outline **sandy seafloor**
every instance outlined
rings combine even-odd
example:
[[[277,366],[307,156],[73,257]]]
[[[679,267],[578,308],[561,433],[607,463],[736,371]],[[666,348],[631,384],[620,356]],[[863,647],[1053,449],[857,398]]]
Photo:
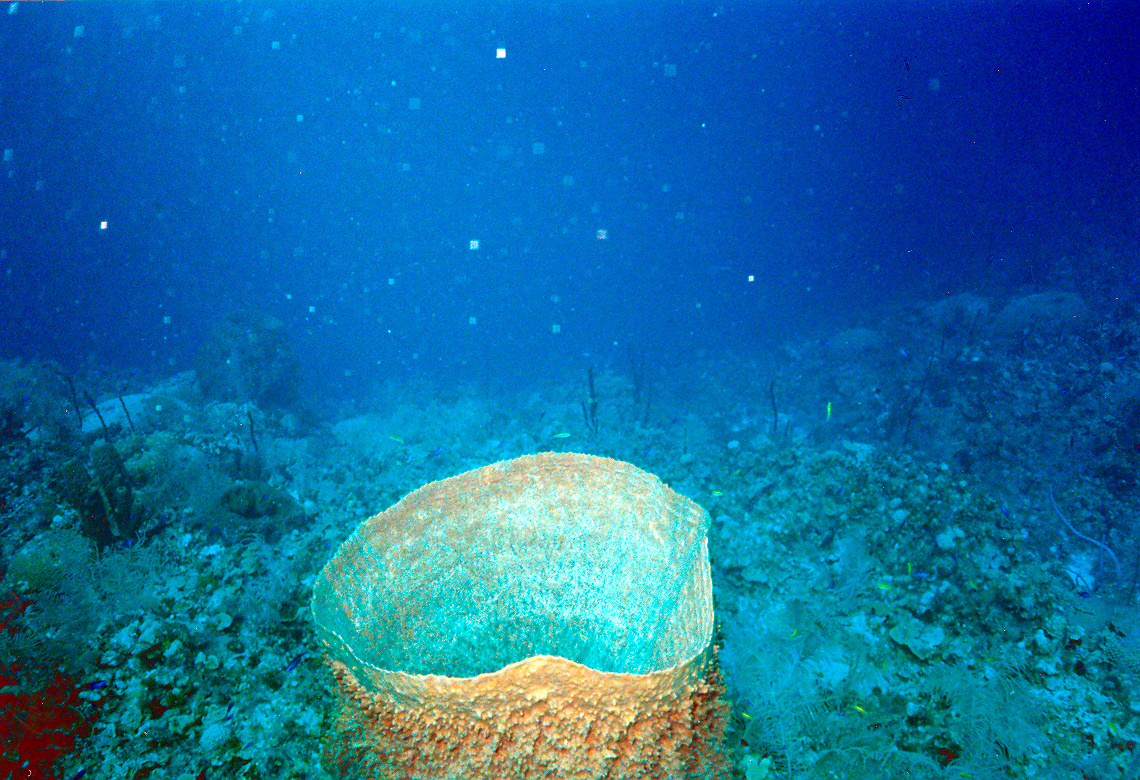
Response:
[[[358,523],[430,481],[530,452],[583,451],[629,461],[701,504],[711,515],[710,547],[722,661],[732,707],[728,745],[738,778],[1140,778],[1140,642],[1136,462],[1140,454],[1140,373],[1136,323],[1130,316],[1099,317],[1060,292],[1000,303],[968,296],[898,311],[880,325],[782,344],[751,358],[699,355],[685,365],[663,366],[634,349],[629,363],[595,367],[596,430],[583,415],[587,376],[580,364],[523,391],[415,380],[389,383],[328,417],[202,398],[190,371],[119,392],[80,376],[72,380],[99,403],[103,423],[87,412],[80,437],[69,391],[48,365],[5,363],[0,393],[21,410],[3,443],[3,632],[5,760],[54,767],[64,778],[320,778],[319,740],[328,710],[327,678],[309,610],[312,583],[321,566]],[[108,436],[121,462],[104,486],[132,493],[140,526],[96,553],[75,503],[76,463],[98,484]]]

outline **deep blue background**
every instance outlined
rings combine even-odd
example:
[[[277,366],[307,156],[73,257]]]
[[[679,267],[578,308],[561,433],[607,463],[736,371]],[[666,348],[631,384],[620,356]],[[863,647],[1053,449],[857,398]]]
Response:
[[[1124,294],[1137,284],[1140,33],[1136,3],[772,4],[753,3],[367,4],[291,3],[27,3],[0,7],[0,147],[13,150],[0,169],[0,357],[47,357],[67,365],[163,372],[186,368],[220,316],[239,308],[259,309],[285,320],[311,388],[351,395],[374,380],[407,373],[523,377],[577,361],[622,360],[630,345],[664,363],[686,360],[697,348],[749,351],[798,332],[870,323],[896,306],[968,289],[990,295],[1067,285]]]

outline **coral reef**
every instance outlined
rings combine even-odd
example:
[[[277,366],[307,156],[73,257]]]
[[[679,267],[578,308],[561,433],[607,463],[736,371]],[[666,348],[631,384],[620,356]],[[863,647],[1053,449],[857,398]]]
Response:
[[[0,567],[4,569],[0,653],[7,758],[44,768],[40,774],[130,780],[147,777],[324,778],[321,738],[347,710],[329,707],[328,679],[309,605],[319,567],[373,507],[391,505],[415,487],[489,463],[546,450],[588,450],[635,463],[711,511],[710,568],[723,644],[717,657],[732,708],[726,742],[737,779],[778,780],[824,777],[1136,777],[1140,652],[1135,522],[1140,500],[1133,478],[1138,365],[1134,336],[1109,323],[1101,334],[1028,334],[988,343],[986,309],[969,300],[928,327],[882,325],[882,342],[839,359],[823,341],[783,345],[777,366],[750,360],[707,361],[644,374],[654,399],[648,413],[633,384],[603,365],[596,369],[597,431],[582,420],[583,366],[568,366],[563,380],[515,395],[424,381],[393,381],[321,429],[284,410],[202,398],[185,374],[118,396],[98,377],[77,378],[80,387],[100,388],[106,428],[90,413],[81,437],[65,385],[11,383],[11,398],[63,416],[66,431],[27,422],[0,447]],[[77,494],[87,497],[99,475],[87,451],[100,448],[106,489],[127,486],[144,516],[134,535],[95,545],[62,485],[64,461],[78,458]],[[488,644],[459,632],[454,657],[504,666]],[[279,491],[290,508],[287,522],[261,497]],[[437,546],[467,545],[436,519]],[[403,717],[376,709],[358,725]],[[908,415],[912,422],[907,451],[896,448]],[[590,551],[627,548],[598,539]],[[105,447],[109,438],[127,477]]]

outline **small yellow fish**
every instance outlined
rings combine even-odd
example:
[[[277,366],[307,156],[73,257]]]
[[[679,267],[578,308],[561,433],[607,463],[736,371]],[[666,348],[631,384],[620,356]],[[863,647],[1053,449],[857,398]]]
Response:
[[[395,435],[389,435],[389,437],[388,438],[398,443],[403,444],[404,444],[404,440],[401,438]]]

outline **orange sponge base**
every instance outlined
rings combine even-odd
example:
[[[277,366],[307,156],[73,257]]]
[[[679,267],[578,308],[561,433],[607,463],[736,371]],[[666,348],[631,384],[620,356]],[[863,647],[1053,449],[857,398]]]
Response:
[[[535,656],[492,673],[466,678],[393,673],[389,689],[375,694],[365,689],[342,662],[327,658],[337,685],[339,709],[324,740],[322,766],[331,773],[346,777],[394,780],[535,780],[542,777],[563,780],[645,780],[718,780],[729,776],[723,746],[728,710],[713,647],[676,668],[645,674],[603,673],[556,656]]]

